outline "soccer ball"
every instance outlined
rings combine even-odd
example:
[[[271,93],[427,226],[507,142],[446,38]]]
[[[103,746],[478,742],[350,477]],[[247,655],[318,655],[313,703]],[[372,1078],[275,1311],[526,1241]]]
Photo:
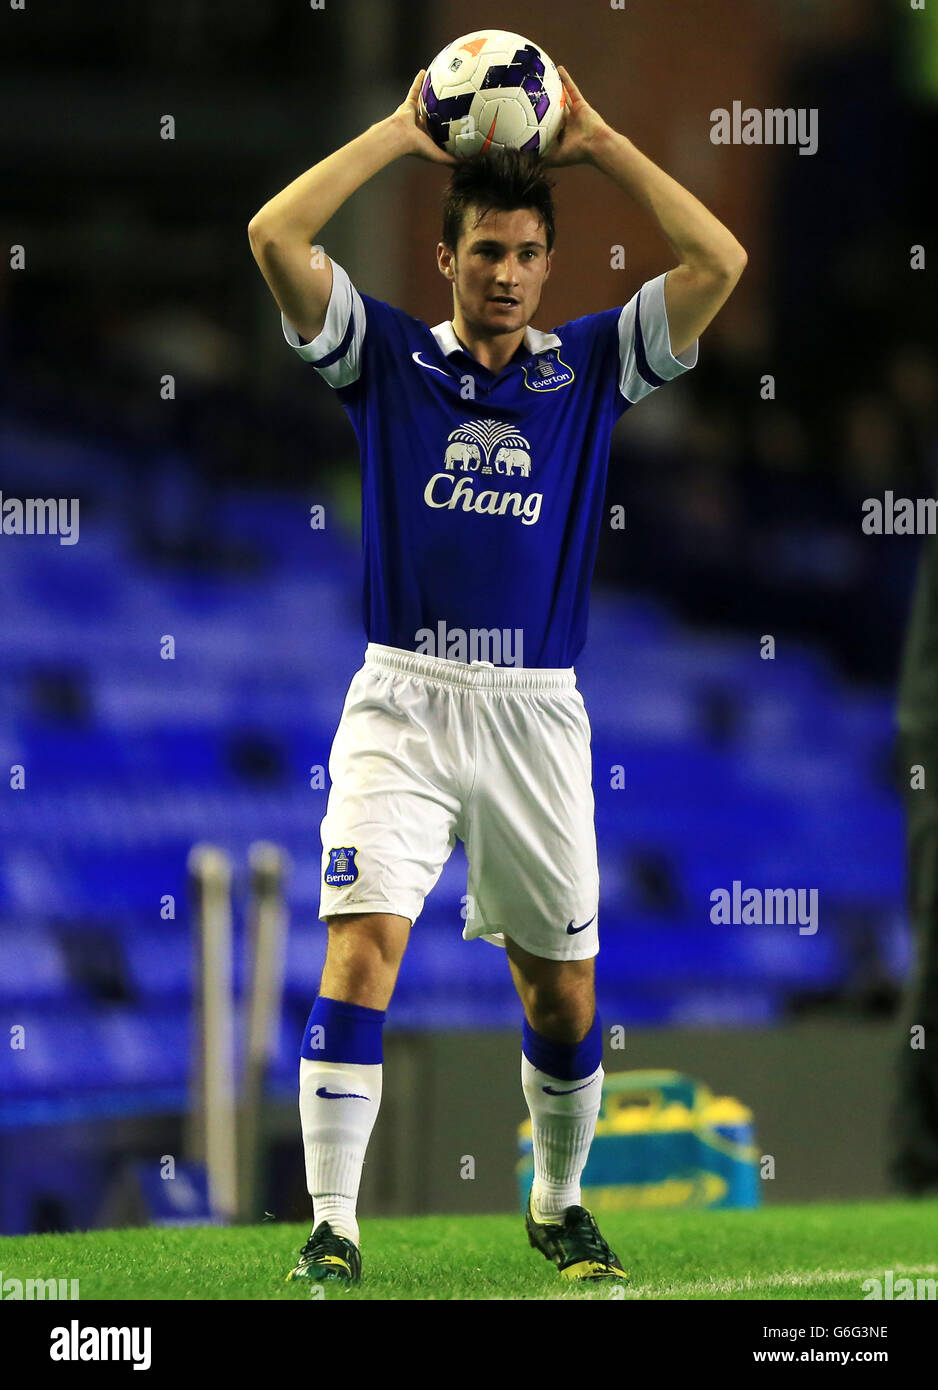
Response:
[[[457,157],[470,157],[493,147],[527,150],[543,155],[548,150],[560,127],[566,95],[554,62],[539,46],[517,34],[498,30],[480,30],[453,41],[434,58],[426,73],[418,101],[418,112],[429,134],[440,147]]]

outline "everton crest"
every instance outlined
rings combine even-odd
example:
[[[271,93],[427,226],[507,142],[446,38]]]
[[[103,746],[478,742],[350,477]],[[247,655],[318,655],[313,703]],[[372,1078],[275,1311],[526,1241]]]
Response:
[[[329,849],[329,863],[324,875],[324,882],[329,885],[339,887],[353,883],[358,877],[359,871],[355,862],[356,848],[351,847]]]
[[[574,372],[559,357],[558,350],[553,348],[537,354],[528,362],[524,364],[524,385],[535,392],[555,390],[571,383],[574,379]]]

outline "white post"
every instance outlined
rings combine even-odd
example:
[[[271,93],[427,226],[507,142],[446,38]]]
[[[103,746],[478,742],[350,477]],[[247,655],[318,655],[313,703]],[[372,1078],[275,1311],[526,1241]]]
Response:
[[[237,1208],[237,1168],[232,955],[231,860],[225,851],[209,844],[198,844],[191,849],[187,863],[197,928],[196,942],[197,978],[195,993],[197,1064],[193,1098],[195,1147],[204,1159],[207,1174],[209,1199],[213,1215],[224,1222],[234,1219]]]
[[[276,1052],[282,1005],[284,962],[287,922],[284,892],[290,859],[285,850],[272,843],[259,841],[251,845],[249,851],[251,893],[249,911],[249,1005],[244,1076],[241,1111],[240,1150],[241,1158],[238,1215],[242,1222],[257,1221],[262,1214],[257,1210],[263,1151],[263,1097],[269,1064]]]

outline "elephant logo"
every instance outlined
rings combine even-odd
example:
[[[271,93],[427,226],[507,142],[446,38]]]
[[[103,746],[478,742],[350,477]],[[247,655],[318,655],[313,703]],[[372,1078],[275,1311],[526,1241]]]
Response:
[[[478,444],[466,441],[454,441],[447,446],[444,459],[445,470],[452,471],[458,462],[461,471],[478,471],[481,460],[481,454]]]
[[[496,472],[505,474],[510,477],[517,469],[522,477],[530,476],[531,464],[530,454],[526,450],[512,447],[500,446],[495,454],[494,463]]]
[[[446,474],[474,472],[489,476],[495,474],[506,477],[517,474],[525,478],[531,477],[532,467],[530,443],[513,425],[489,418],[465,421],[448,435],[443,465]]]

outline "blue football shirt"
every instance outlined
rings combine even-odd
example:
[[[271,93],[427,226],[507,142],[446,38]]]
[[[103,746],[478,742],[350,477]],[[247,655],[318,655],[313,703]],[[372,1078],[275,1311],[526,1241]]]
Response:
[[[355,429],[361,452],[365,630],[369,641],[409,650],[428,650],[424,633],[518,633],[507,665],[571,668],[586,639],[589,592],[600,532],[611,432],[628,407],[697,364],[697,343],[678,357],[672,355],[664,298],[665,273],[645,283],[626,305],[570,320],[550,334],[526,327],[523,343],[506,367],[496,375],[460,346],[451,322],[430,326],[381,300],[358,292],[343,268],[333,261],[333,286],[324,326],[318,338],[306,344],[282,315],[284,337],[336,392]]]

